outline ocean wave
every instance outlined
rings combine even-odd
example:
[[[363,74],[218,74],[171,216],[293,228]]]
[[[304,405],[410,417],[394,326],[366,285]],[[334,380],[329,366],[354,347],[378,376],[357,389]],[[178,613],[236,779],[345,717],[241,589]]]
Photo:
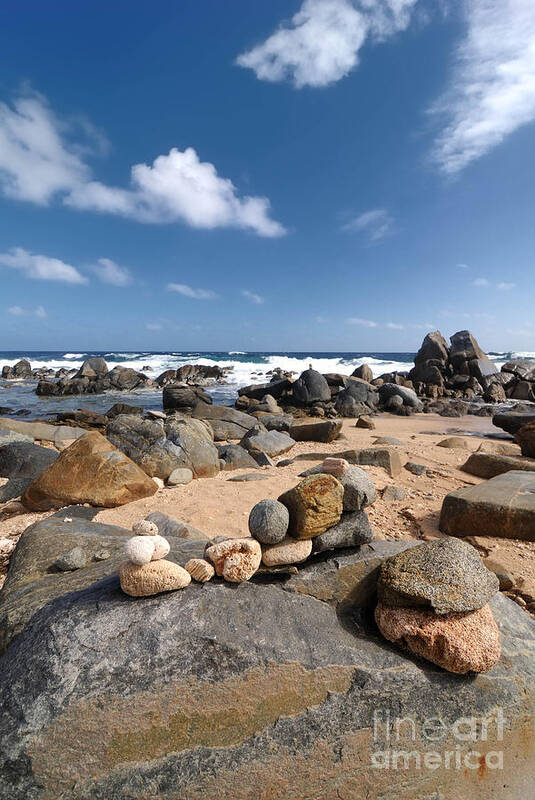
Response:
[[[68,359],[81,359],[83,358],[85,354],[83,353],[65,353],[63,357],[63,358]]]

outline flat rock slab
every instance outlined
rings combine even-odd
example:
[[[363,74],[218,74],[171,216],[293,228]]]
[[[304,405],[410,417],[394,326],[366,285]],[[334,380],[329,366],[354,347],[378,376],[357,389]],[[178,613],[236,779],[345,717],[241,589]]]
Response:
[[[227,481],[232,482],[249,482],[253,481],[268,480],[269,476],[257,473],[248,473],[228,478]]]
[[[477,452],[472,454],[461,468],[463,471],[481,478],[489,479],[513,470],[518,470],[531,472],[535,472],[535,459],[519,456],[512,456],[493,454],[482,452]]]
[[[535,475],[524,471],[509,471],[476,486],[451,492],[444,498],[439,525],[441,531],[450,535],[462,537],[476,535],[535,541]]]
[[[333,453],[323,453],[319,452],[299,454],[293,460],[301,460],[308,461],[323,460],[327,458],[342,458],[354,465],[369,466],[376,466],[384,468],[391,477],[395,477],[400,474],[402,467],[401,459],[399,453],[395,450],[391,448],[379,447],[374,447],[361,450],[349,450]]]
[[[513,412],[515,411],[500,412],[494,415],[491,422],[497,427],[501,428],[512,435],[514,435],[520,428],[529,423],[535,421],[535,408],[533,412]]]
[[[14,431],[3,428],[0,431],[0,448],[12,443],[23,442],[34,443],[34,437],[29,435]]]
[[[313,441],[325,443],[329,443],[335,440],[341,431],[342,427],[342,420],[328,420],[319,422],[292,425],[290,429],[290,436],[296,441]]]
[[[69,441],[73,441],[87,433],[87,430],[81,428],[66,426],[55,426],[47,423],[39,422],[31,422],[2,417],[0,420],[0,428],[13,431],[27,436],[33,441],[34,439],[55,443],[59,443]]]

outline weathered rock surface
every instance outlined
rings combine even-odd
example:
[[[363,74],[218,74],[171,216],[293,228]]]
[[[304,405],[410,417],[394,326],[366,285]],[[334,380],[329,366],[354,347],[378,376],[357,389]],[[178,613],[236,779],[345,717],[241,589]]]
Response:
[[[199,540],[207,540],[208,536],[204,533],[189,524],[161,512],[155,511],[147,515],[146,520],[155,524],[159,535],[165,538]]]
[[[302,454],[295,457],[295,460],[315,460],[322,461],[329,457],[344,459],[350,464],[359,465],[378,466],[384,468],[391,477],[395,477],[401,473],[402,467],[401,459],[399,453],[392,448],[375,447],[359,450],[347,450],[334,453],[326,453],[318,452]]]
[[[166,480],[175,468],[184,467],[191,469],[195,477],[211,477],[219,472],[219,456],[213,441],[213,433],[209,425],[203,421],[176,414],[164,421],[143,419],[133,415],[119,416],[110,422],[106,432],[109,440],[144,470],[148,475]]]
[[[262,546],[262,561],[265,566],[271,567],[288,564],[300,563],[306,560],[310,555],[312,551],[312,539],[303,539],[299,540],[291,537],[287,537],[276,544]]]
[[[476,486],[451,492],[444,498],[439,523],[440,530],[452,536],[463,537],[473,535],[479,535],[535,541],[535,475],[524,471],[509,471]]]
[[[260,467],[251,454],[240,445],[233,444],[227,445],[216,444],[219,456],[224,463],[221,468],[225,471],[245,468],[248,469],[257,469]]]
[[[249,531],[253,537],[262,543],[270,545],[280,543],[286,536],[289,525],[289,512],[286,506],[274,499],[264,499],[255,504],[250,512],[248,522]]]
[[[492,419],[493,425],[500,428],[513,435],[517,433],[524,425],[535,421],[535,410],[532,412],[518,412],[512,411],[500,412],[494,415]]]
[[[172,487],[176,486],[183,485],[190,483],[193,479],[193,474],[192,470],[188,468],[183,467],[181,468],[176,468],[169,476],[167,480],[167,484]]]
[[[515,439],[521,448],[522,455],[535,458],[535,420],[521,427],[515,434]]]
[[[451,613],[438,617],[433,611],[410,608],[394,608],[378,603],[375,613],[375,619],[382,634],[389,640],[417,655],[453,673],[464,674],[471,672],[486,672],[496,665],[501,656],[500,635],[490,607],[486,605],[480,609],[466,613]]]
[[[312,441],[325,443],[329,443],[335,440],[338,436],[342,428],[342,420],[325,420],[327,421],[292,425],[289,432],[292,439],[296,441]]]
[[[500,595],[491,604],[501,632],[504,659],[483,678],[468,679],[448,674],[393,649],[354,616],[342,616],[336,597],[346,596],[352,605],[373,591],[373,573],[349,577],[349,556],[305,567],[282,585],[248,583],[238,587],[212,581],[161,597],[130,599],[120,591],[117,576],[102,580],[81,591],[73,591],[42,607],[2,659],[0,796],[15,800],[127,800],[145,797],[154,800],[246,800],[279,796],[294,800],[335,800],[360,797],[364,791],[378,800],[440,796],[452,800],[506,800],[530,796],[535,760],[531,730],[535,701],[535,623],[514,603]],[[428,716],[440,716],[447,730],[438,750],[456,750],[451,725],[460,717],[492,718],[498,706],[507,720],[503,741],[498,741],[494,724],[489,726],[489,741],[474,745],[483,751],[496,749],[504,752],[504,769],[411,770],[372,768],[372,754],[390,748],[385,738],[371,742],[374,716],[415,719],[417,734],[409,749],[427,752],[430,743],[420,732]],[[368,561],[379,562],[379,553],[397,546],[383,542],[368,547]],[[317,601],[320,585],[328,602]]]
[[[205,553],[206,558],[213,563],[217,575],[232,583],[240,583],[248,581],[253,576],[260,566],[262,553],[260,543],[254,538],[242,538],[240,539],[228,539],[207,547]]]
[[[0,429],[17,432],[26,436],[33,441],[38,440],[50,442],[56,444],[69,440],[73,441],[87,433],[86,429],[68,426],[55,426],[47,423],[39,422],[29,422],[21,420],[2,417],[0,420]]]
[[[365,471],[355,466],[349,466],[338,479],[342,485],[344,490],[343,499],[343,510],[346,512],[358,511],[374,503],[376,496],[376,490],[374,485],[370,478]]]
[[[254,456],[259,453],[264,453],[271,457],[283,454],[291,449],[296,443],[288,434],[274,430],[266,432],[264,432],[256,426],[248,431],[240,442],[241,446]]]
[[[469,458],[461,468],[463,471],[481,478],[489,479],[512,470],[519,470],[531,472],[535,472],[535,459],[521,456],[515,456],[501,455],[482,452],[476,452],[471,454]]]
[[[214,433],[214,441],[225,441],[229,439],[242,439],[245,434],[252,428],[259,425],[259,421],[254,417],[228,406],[214,405],[208,405],[205,403],[199,403],[194,408],[192,414],[194,418],[206,421],[211,427]],[[261,429],[265,430],[262,425]]]
[[[292,392],[294,400],[298,403],[304,405],[311,405],[317,402],[325,401],[329,401],[331,397],[329,386],[324,376],[316,370],[309,369],[304,371],[296,381],[292,384]]]
[[[385,605],[430,608],[437,614],[472,611],[485,605],[499,589],[498,579],[483,564],[476,550],[469,544],[453,538],[445,538],[426,543],[388,559],[382,564],[377,586],[379,600]]]
[[[181,413],[191,413],[195,407],[199,405],[208,406],[212,403],[212,398],[203,390],[198,387],[192,387],[185,384],[174,384],[164,387],[162,394],[162,402],[164,410],[169,411],[177,411]]]
[[[6,429],[0,429],[0,449],[10,444],[18,442],[23,442],[34,443],[34,437],[29,435]]]
[[[110,507],[120,506],[141,498],[152,496],[157,490],[156,484],[132,461],[115,447],[98,432],[89,432],[76,441],[68,448],[28,487],[23,496],[23,504],[31,510],[42,511],[78,503],[88,503],[93,506]]]
[[[185,588],[191,581],[191,575],[186,569],[171,561],[164,559],[160,559],[139,565],[128,561],[123,562],[117,567],[122,591],[133,597],[145,597]]]
[[[359,546],[367,544],[373,540],[373,533],[367,515],[363,510],[343,513],[338,523],[313,539],[313,550],[315,554],[329,550]]]
[[[288,532],[296,538],[308,538],[318,535],[339,522],[342,512],[344,490],[340,482],[331,475],[319,474],[304,478],[299,484],[280,496],[278,500],[288,508],[290,519]]]
[[[420,411],[423,407],[421,402],[418,398],[414,390],[407,387],[398,385],[394,383],[384,383],[378,389],[381,400],[384,403],[393,397],[397,396],[401,398],[404,405],[413,408]]]
[[[26,489],[43,471],[57,460],[59,454],[55,450],[36,445],[31,442],[15,442],[0,448],[0,476],[11,478],[10,482],[16,481],[17,493],[11,496],[20,496]]]

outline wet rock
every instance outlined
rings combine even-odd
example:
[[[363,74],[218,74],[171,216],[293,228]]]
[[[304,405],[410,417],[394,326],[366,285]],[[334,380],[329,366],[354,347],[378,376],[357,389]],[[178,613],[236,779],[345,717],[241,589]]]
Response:
[[[217,575],[223,577],[227,582],[240,583],[248,581],[260,567],[262,554],[261,547],[258,541],[252,538],[243,538],[241,539],[229,539],[208,547],[205,552],[206,558],[214,564]]]
[[[410,608],[392,608],[379,603],[375,612],[375,619],[382,634],[389,640],[407,649],[412,653],[433,663],[450,672],[459,674],[488,672],[499,661],[501,654],[500,635],[490,607],[486,605],[480,609],[466,613],[450,613],[439,617],[433,611]]]
[[[88,560],[87,554],[82,547],[74,547],[63,555],[56,559],[54,566],[63,572],[72,571],[83,568],[86,564]]]
[[[312,551],[312,539],[304,539],[298,540],[291,537],[287,537],[280,542],[270,545],[264,545],[262,548],[262,561],[264,565],[270,567],[288,564],[300,563],[306,560],[310,555]]]
[[[342,485],[344,490],[343,501],[343,511],[358,511],[372,504],[376,498],[376,490],[374,485],[370,478],[365,471],[355,466],[349,466],[338,479]]]
[[[512,435],[516,434],[524,425],[535,421],[535,410],[533,411],[525,412],[510,411],[495,413],[492,419],[493,425],[504,430]]]
[[[249,530],[252,536],[263,544],[276,544],[282,541],[285,537],[287,533],[289,525],[289,512],[286,506],[274,499],[265,499],[258,502],[250,511],[248,523]]]
[[[191,582],[191,576],[185,569],[173,562],[164,559],[161,559],[140,565],[125,561],[119,566],[118,571],[121,588],[126,594],[135,597],[144,597],[166,592],[182,589]]]
[[[509,471],[480,484],[451,492],[444,499],[442,507],[439,526],[441,531],[450,535],[462,537],[473,535],[491,536],[535,541],[535,476],[531,472],[519,471]]]
[[[426,543],[388,559],[382,564],[377,585],[379,599],[384,605],[413,607],[418,606],[430,608],[437,614],[472,611],[484,606],[500,588],[495,575],[485,568],[476,550],[469,544],[453,538],[445,538]]]
[[[343,513],[338,523],[313,539],[313,552],[318,553],[334,549],[354,547],[359,547],[372,541],[373,539],[373,533],[367,515],[363,510],[346,513]]]
[[[153,481],[132,461],[117,449],[99,433],[90,431],[61,453],[58,459],[50,466],[28,487],[23,497],[23,503],[29,510],[42,511],[78,503],[88,503],[93,506],[110,507],[119,506],[141,498],[153,496],[157,488]]]
[[[308,538],[318,535],[338,522],[342,513],[344,489],[340,482],[331,475],[319,474],[304,478],[299,484],[279,497],[279,501],[288,508],[290,517],[289,533],[296,538]]]

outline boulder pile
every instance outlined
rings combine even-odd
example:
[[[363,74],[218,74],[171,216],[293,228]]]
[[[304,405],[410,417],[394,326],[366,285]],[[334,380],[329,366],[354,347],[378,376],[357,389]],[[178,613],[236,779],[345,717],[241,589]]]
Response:
[[[118,366],[109,371],[106,361],[99,356],[86,360],[74,375],[67,374],[56,381],[46,380],[40,380],[36,389],[36,393],[41,396],[48,396],[88,394],[96,394],[108,391],[131,391],[142,386],[152,386],[154,382],[142,372],[129,368]]]
[[[499,631],[488,603],[499,590],[499,579],[483,565],[476,550],[469,544],[453,538],[445,538],[421,545],[393,556],[382,563],[377,584],[378,596],[375,618],[381,633],[389,640],[451,672],[462,674],[469,672],[486,672],[498,662],[501,654]]]

